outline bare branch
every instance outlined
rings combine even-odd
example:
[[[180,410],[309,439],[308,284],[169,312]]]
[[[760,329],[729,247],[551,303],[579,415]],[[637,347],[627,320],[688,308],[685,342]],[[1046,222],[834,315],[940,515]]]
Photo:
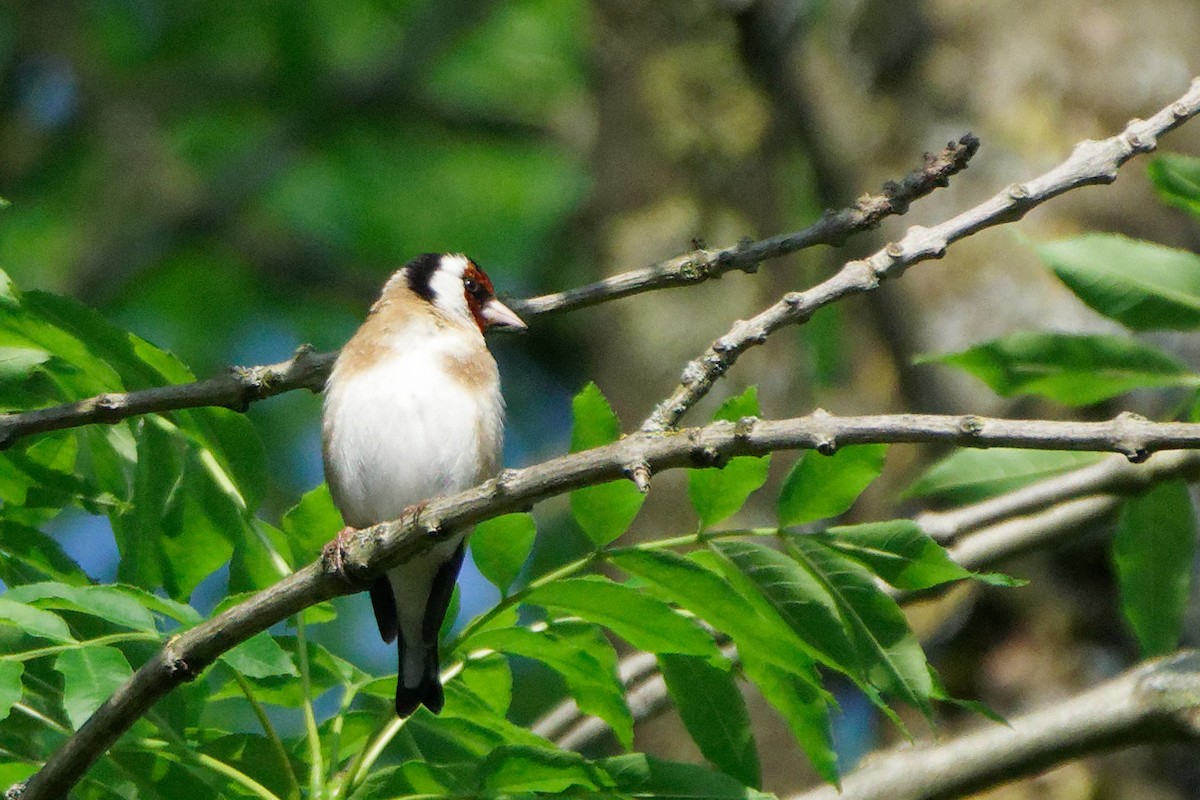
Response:
[[[738,269],[752,274],[761,261],[782,256],[819,244],[839,245],[854,233],[876,227],[886,216],[905,213],[912,202],[947,184],[950,177],[964,169],[978,148],[978,140],[968,133],[935,156],[926,154],[924,165],[897,182],[886,182],[878,195],[864,195],[854,206],[837,212],[829,211],[818,222],[800,231],[714,250],[699,249],[640,270],[631,271],[567,291],[509,303],[520,313],[528,317],[565,312],[654,290],[692,285]],[[191,383],[120,393],[108,393],[67,404],[29,411],[0,414],[0,451],[24,436],[95,423],[115,423],[132,416],[204,406],[218,406],[244,411],[251,402],[303,387],[320,393],[337,353],[315,353],[303,346],[290,360],[274,365],[232,368],[223,375]]]
[[[925,163],[898,182],[887,182],[878,195],[864,195],[852,207],[836,212],[828,209],[818,222],[800,231],[715,250],[699,249],[641,270],[631,271],[567,291],[515,302],[517,313],[539,314],[572,310],[657,289],[696,284],[734,270],[754,273],[761,261],[786,255],[820,244],[839,246],[854,233],[874,228],[887,216],[905,214],[911,203],[948,184],[950,177],[965,169],[979,147],[979,140],[969,132],[957,141],[951,142],[937,155],[926,154]]]
[[[1110,457],[1096,464],[1059,475],[978,503],[943,512],[923,512],[913,519],[926,533],[936,540],[944,542],[954,540],[977,529],[1005,519],[1043,509],[1068,500],[1094,495],[1129,494],[1175,477],[1194,478],[1200,470],[1200,456],[1189,451],[1158,454],[1142,464],[1131,464],[1127,458]]]
[[[341,555],[342,573],[323,561],[314,562],[246,601],[171,640],[158,655],[140,668],[53,756],[19,796],[27,800],[63,797],[91,764],[160,698],[181,682],[193,679],[222,653],[255,634],[309,606],[338,595],[361,591],[381,572],[428,550],[451,533],[496,515],[523,510],[548,497],[623,477],[628,464],[644,464],[652,473],[680,467],[720,465],[737,455],[760,455],[783,449],[815,449],[827,455],[849,444],[939,442],[964,446],[1115,451],[1139,460],[1160,449],[1200,447],[1200,423],[1154,423],[1126,413],[1108,422],[1067,422],[1004,420],[970,416],[905,415],[839,418],[819,410],[806,417],[776,421],[748,419],[667,433],[636,433],[609,445],[557,458],[520,470],[507,470],[493,480],[450,497],[433,499],[419,516],[373,526],[351,538]]]
[[[1088,140],[1077,144],[1070,156],[1058,166],[1031,181],[1011,185],[988,200],[932,228],[912,226],[898,242],[892,242],[866,259],[848,262],[837,274],[804,292],[792,292],[751,319],[737,322],[730,331],[715,341],[706,352],[685,366],[679,386],[656,407],[641,427],[644,431],[665,430],[675,426],[686,412],[708,392],[748,348],[764,343],[769,335],[783,326],[806,322],[816,310],[848,296],[873,291],[883,279],[899,277],[910,265],[943,257],[949,245],[986,228],[1018,220],[1030,210],[1057,195],[1085,185],[1112,183],[1120,167],[1134,156],[1155,149],[1158,138],[1200,112],[1200,77],[1193,81],[1187,93],[1146,121],[1132,120],[1122,133],[1102,141]]]
[[[964,796],[1001,783],[1037,773],[1059,763],[1084,755],[1155,741],[1199,741],[1200,735],[1194,711],[1200,703],[1200,652],[1186,651],[1144,664],[1113,680],[1010,721],[1010,725],[991,724],[979,731],[942,744],[905,747],[873,758],[862,768],[844,778],[840,788],[827,786],[796,796],[792,800],[926,800]]]
[[[298,349],[291,359],[277,364],[242,368],[234,367],[223,374],[206,380],[121,393],[106,393],[72,403],[40,409],[0,415],[0,450],[10,447],[19,437],[96,423],[114,424],[131,416],[205,406],[217,406],[245,412],[251,402],[300,388],[321,391],[337,353],[316,353],[306,346]]]

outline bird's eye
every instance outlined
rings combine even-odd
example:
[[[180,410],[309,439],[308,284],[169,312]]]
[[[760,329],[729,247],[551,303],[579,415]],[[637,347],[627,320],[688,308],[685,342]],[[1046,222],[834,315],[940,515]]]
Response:
[[[469,278],[464,278],[464,286],[466,293],[480,301],[486,300],[490,292],[488,288],[475,279]]]

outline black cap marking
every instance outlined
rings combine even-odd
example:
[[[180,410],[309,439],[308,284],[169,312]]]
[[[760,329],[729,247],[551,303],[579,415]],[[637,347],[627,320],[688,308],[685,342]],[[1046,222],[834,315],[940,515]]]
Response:
[[[431,284],[432,275],[440,268],[442,255],[435,253],[425,253],[416,257],[405,265],[406,274],[409,288],[415,293],[426,300],[432,302],[434,294]]]

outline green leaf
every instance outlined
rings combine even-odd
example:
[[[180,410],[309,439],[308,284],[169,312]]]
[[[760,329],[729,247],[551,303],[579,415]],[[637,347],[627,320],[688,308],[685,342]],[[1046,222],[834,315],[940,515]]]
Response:
[[[591,541],[598,547],[602,547],[623,534],[637,515],[645,498],[633,483],[627,480],[620,480],[573,491],[569,497],[573,517]],[[620,437],[620,422],[596,383],[590,383],[573,398],[572,407],[574,421],[571,442],[572,453],[613,443]]]
[[[804,453],[786,477],[779,498],[780,526],[791,526],[837,516],[847,511],[865,488],[879,476],[883,468],[888,446],[880,444],[851,446],[839,449],[833,456],[824,456],[814,451]]]
[[[1078,297],[1098,312],[1135,330],[1189,330],[1200,326],[1200,256],[1193,253],[1112,234],[1090,234],[1038,246],[1037,253]]]
[[[709,634],[662,602],[626,585],[595,577],[558,580],[529,592],[523,602],[578,616],[606,627],[638,649],[653,653],[676,653],[696,655],[721,660],[720,653]]]
[[[275,639],[266,631],[261,631],[220,656],[221,661],[244,676],[254,678],[263,678],[275,676],[289,676],[298,677],[300,673],[291,659]]]
[[[742,508],[749,496],[766,482],[771,456],[755,457],[733,457],[721,468],[692,469],[688,471],[688,496],[700,519],[702,528],[707,528],[730,517]],[[726,400],[713,415],[713,421],[737,421],[745,417],[756,417],[760,414],[756,387],[750,386],[743,394]]]
[[[601,770],[596,768],[579,754],[563,750],[545,749],[519,745],[511,745],[498,748],[487,756],[478,767],[476,785],[483,796],[528,793],[561,793],[573,790],[580,792],[597,792],[612,786],[612,780]]]
[[[1177,646],[1187,606],[1195,548],[1196,524],[1186,482],[1171,480],[1127,501],[1121,513],[1113,547],[1123,613],[1136,636],[1146,657],[1173,651]]]
[[[55,661],[55,669],[64,677],[63,706],[73,728],[77,730],[92,714],[105,701],[132,676],[132,671],[123,653],[114,647],[102,646],[91,646],[63,651]]]
[[[469,540],[473,560],[480,573],[498,588],[503,595],[507,593],[530,554],[536,537],[536,525],[531,513],[515,513],[485,521],[477,525]]]
[[[830,713],[831,698],[821,690],[819,676],[810,662],[807,668],[808,674],[802,676],[794,670],[785,670],[763,658],[760,650],[742,652],[743,669],[747,678],[755,684],[763,696],[781,715],[817,773],[827,782],[837,784],[839,776],[836,753],[833,746]]]
[[[604,769],[616,784],[618,796],[630,796],[642,798],[676,798],[683,800],[702,798],[709,800],[774,800],[774,796],[750,788],[735,779],[694,764],[665,761],[638,753],[601,759],[594,763]]]
[[[112,586],[75,586],[51,582],[44,582],[12,588],[7,594],[8,599],[47,609],[69,610],[97,617],[121,626],[156,634],[157,630],[152,613],[120,588]]]
[[[255,695],[262,702],[285,707],[295,708],[331,689],[349,685],[366,684],[371,676],[335,655],[318,643],[309,640],[307,649],[310,693],[306,693],[305,688],[272,652],[264,654],[265,662],[261,669],[275,673],[264,677],[245,676],[255,689]],[[299,663],[299,650],[296,637],[277,635],[272,638],[293,665]],[[218,700],[242,696],[242,690],[231,680],[212,694],[209,699]],[[244,598],[228,598],[218,609],[232,605]],[[395,693],[393,681],[388,697]]]
[[[79,585],[87,583],[87,576],[74,560],[66,554],[56,540],[34,528],[6,520],[0,520],[0,580],[11,587],[24,583],[48,579]]]
[[[790,537],[789,551],[804,568],[820,582],[833,602],[844,627],[851,635],[861,663],[866,667],[871,684],[902,699],[929,715],[928,699],[933,689],[925,655],[908,625],[903,613],[893,600],[878,587],[871,572],[824,546],[814,537]]]
[[[980,379],[1001,396],[1032,394],[1073,406],[1087,405],[1114,397],[1136,388],[1188,385],[1196,385],[1197,378],[1175,359],[1158,350],[1125,337],[1052,333],[1018,333],[978,345],[963,352],[920,356],[919,363],[937,362],[960,368]]]
[[[1163,153],[1152,160],[1148,167],[1148,173],[1152,182],[1160,197],[1169,204],[1200,216],[1200,159],[1177,154]]]
[[[612,554],[611,559],[619,568],[647,582],[647,591],[692,612],[732,638],[741,650],[755,649],[783,670],[802,669],[811,660],[801,641],[787,624],[758,595],[763,607],[757,607],[733,586],[727,577],[675,553],[653,550],[627,550]]]
[[[38,771],[40,765],[35,763],[15,762],[4,762],[0,761],[0,786],[10,786],[25,781]]]
[[[493,712],[502,717],[507,714],[512,700],[513,678],[511,669],[506,659],[498,654],[491,654],[480,657],[467,658],[460,679],[465,688],[490,707]]]
[[[952,581],[970,578],[977,578],[996,585],[1013,585],[1001,576],[977,575],[965,569],[951,559],[947,552],[910,520],[891,521],[832,528],[825,532],[815,535],[815,539],[830,548],[861,563],[889,584],[901,590],[920,590]]]
[[[660,653],[658,660],[663,678],[684,723],[705,758],[720,770],[748,786],[759,787],[761,783],[759,759],[745,701],[728,667],[722,669],[696,657]]]
[[[1095,463],[1105,457],[1100,453],[999,448],[979,449],[964,448],[956,450],[929,468],[904,494],[909,497],[935,497],[961,504],[974,502],[1011,491],[1026,485]]]
[[[451,797],[455,795],[458,783],[451,770],[422,761],[408,761],[398,766],[373,770],[352,794],[349,800],[389,800],[393,798],[420,795],[435,797],[440,796]]]
[[[8,717],[13,705],[20,701],[23,692],[23,688],[21,679],[25,668],[21,662],[0,660],[0,722]]]
[[[297,568],[318,558],[323,548],[345,526],[340,513],[335,507],[327,484],[322,483],[302,496],[298,504],[284,514],[281,526],[291,547],[293,556],[292,567]]]
[[[467,649],[490,649],[539,661],[562,676],[571,695],[584,713],[595,715],[608,723],[627,750],[632,744],[633,721],[624,697],[624,689],[616,674],[616,656],[610,645],[604,647],[596,644],[585,649],[580,647],[578,638],[565,639],[556,635],[553,627],[539,633],[519,627],[486,630],[472,636],[463,646]]]
[[[809,642],[831,666],[891,693],[927,713],[931,685],[924,655],[897,605],[875,585],[873,576],[865,568],[834,553],[809,536],[791,537],[789,547],[793,558],[755,542],[717,541],[711,545],[747,576],[798,636]]]
[[[67,643],[75,641],[66,624],[57,614],[17,602],[0,594],[0,623],[6,623],[16,626],[28,635],[41,638]]]
[[[50,353],[40,348],[26,347],[0,346],[0,382],[22,378],[29,374],[35,367],[45,362],[51,357]]]

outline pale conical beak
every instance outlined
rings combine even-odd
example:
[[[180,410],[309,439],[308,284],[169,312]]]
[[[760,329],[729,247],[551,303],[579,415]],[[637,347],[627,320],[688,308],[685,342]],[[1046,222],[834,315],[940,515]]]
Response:
[[[512,310],[496,299],[492,298],[485,302],[481,309],[481,315],[490,327],[495,326],[519,330],[526,330],[527,326]]]

